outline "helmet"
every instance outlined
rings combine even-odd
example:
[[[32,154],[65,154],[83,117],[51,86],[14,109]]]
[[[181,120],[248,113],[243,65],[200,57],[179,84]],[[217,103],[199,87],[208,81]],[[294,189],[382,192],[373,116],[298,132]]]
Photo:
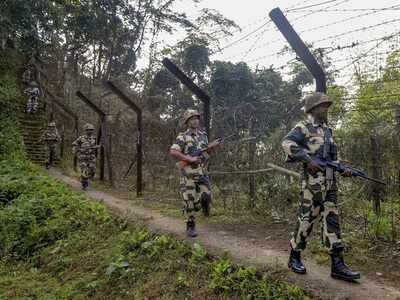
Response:
[[[37,82],[35,81],[31,81],[29,84],[29,86],[34,87],[38,87],[39,86]]]
[[[83,127],[83,128],[85,131],[88,130],[95,130],[94,126],[92,124],[88,123],[86,123]]]
[[[195,116],[199,117],[200,119],[200,115],[198,111],[193,109],[187,109],[184,114],[183,117],[184,124],[186,124],[189,119]]]
[[[53,121],[49,123],[48,126],[49,127],[56,127],[56,123]]]
[[[333,102],[330,100],[328,98],[326,94],[319,92],[315,92],[305,97],[304,102],[305,100],[305,106],[304,106],[306,114],[307,113],[308,113],[314,108],[324,103],[329,103],[330,106]]]

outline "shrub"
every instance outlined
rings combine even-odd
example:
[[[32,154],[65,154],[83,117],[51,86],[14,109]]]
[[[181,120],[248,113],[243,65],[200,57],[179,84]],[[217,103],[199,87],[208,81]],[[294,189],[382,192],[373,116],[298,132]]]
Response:
[[[15,60],[1,52],[0,55],[0,108],[1,106],[0,115],[0,160],[9,159],[18,159],[24,157],[24,151],[22,137],[18,129],[17,113],[19,109],[18,103],[22,101],[22,97],[18,89],[17,82],[16,65]]]
[[[53,244],[57,241],[87,226],[101,225],[110,219],[104,207],[97,203],[91,202],[82,196],[71,191],[42,174],[34,167],[26,163],[13,164],[9,161],[2,161],[0,165],[0,195],[13,195],[12,204],[3,207],[0,211],[0,254],[14,257],[18,259],[27,259],[43,248]]]

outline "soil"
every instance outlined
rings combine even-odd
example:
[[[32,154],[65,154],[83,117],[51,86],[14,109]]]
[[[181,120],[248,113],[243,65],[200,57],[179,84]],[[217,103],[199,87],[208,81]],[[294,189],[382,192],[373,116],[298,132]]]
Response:
[[[228,254],[236,263],[255,266],[259,269],[274,273],[284,280],[292,283],[308,291],[317,299],[400,299],[400,283],[394,278],[384,278],[379,275],[379,269],[385,270],[385,266],[379,265],[364,266],[361,271],[370,269],[367,274],[363,273],[360,281],[354,283],[331,279],[329,266],[319,264],[310,257],[306,257],[304,262],[307,268],[307,275],[298,275],[291,272],[287,269],[288,247],[288,233],[286,228],[280,224],[234,224],[230,225],[214,223],[209,224],[202,220],[198,226],[199,237],[192,239],[187,239],[185,235],[184,219],[166,216],[154,210],[137,205],[128,200],[119,198],[104,192],[89,188],[85,194],[92,199],[104,203],[111,212],[120,216],[133,220],[139,219],[144,222],[148,228],[154,232],[172,234],[181,239],[185,239],[192,243],[199,243],[211,254],[215,255]],[[80,190],[80,184],[78,180],[64,175],[56,169],[50,169],[49,174],[76,190]]]

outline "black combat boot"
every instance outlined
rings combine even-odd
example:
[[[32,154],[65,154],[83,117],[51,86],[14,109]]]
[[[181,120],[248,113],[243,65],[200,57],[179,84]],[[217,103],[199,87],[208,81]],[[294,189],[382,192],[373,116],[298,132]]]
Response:
[[[195,220],[194,216],[189,216],[189,217],[186,223],[186,230],[187,236],[193,238],[197,236],[197,234],[195,226]]]
[[[88,180],[87,179],[83,179],[81,180],[82,190],[86,191],[88,186]]]
[[[300,274],[304,274],[306,273],[306,269],[301,260],[301,253],[300,251],[296,251],[292,249],[291,249],[289,258],[288,267],[294,272]]]
[[[358,272],[353,272],[350,268],[346,266],[344,262],[343,255],[341,252],[335,252],[331,254],[330,253],[332,262],[331,267],[331,277],[337,279],[339,279],[347,281],[353,281],[357,279],[360,279],[360,273]]]
[[[211,197],[208,195],[203,195],[201,198],[201,205],[203,214],[205,217],[209,217],[210,213],[210,209]]]
[[[51,150],[49,156],[49,160],[48,160],[46,165],[46,169],[51,169],[49,168],[53,165],[54,159],[54,154],[53,150]]]

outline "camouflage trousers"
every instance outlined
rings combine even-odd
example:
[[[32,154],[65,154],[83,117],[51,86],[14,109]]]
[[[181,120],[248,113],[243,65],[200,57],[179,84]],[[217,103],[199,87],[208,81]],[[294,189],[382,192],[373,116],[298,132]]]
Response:
[[[183,202],[183,209],[185,213],[190,213],[194,211],[199,211],[201,208],[201,203],[202,199],[209,201],[211,200],[211,190],[210,183],[209,179],[207,175],[195,174],[187,174],[181,175],[180,182],[180,192]]]
[[[52,165],[54,161],[56,158],[56,144],[46,144],[47,151],[46,152],[46,165]]]
[[[27,103],[27,107],[26,109],[27,113],[34,113],[38,110],[39,104],[39,100],[37,96],[30,96],[28,99]]]
[[[296,229],[290,242],[292,249],[299,251],[306,249],[307,240],[311,233],[314,224],[316,220],[321,219],[322,232],[324,244],[328,249],[330,253],[343,250],[343,245],[341,239],[341,233],[337,208],[337,192],[336,188],[329,190],[325,190],[325,186],[322,184],[303,181],[300,199],[298,218]]]
[[[96,161],[94,160],[79,160],[79,164],[81,173],[81,181],[87,182],[89,179],[93,179],[95,174],[96,168]]]

